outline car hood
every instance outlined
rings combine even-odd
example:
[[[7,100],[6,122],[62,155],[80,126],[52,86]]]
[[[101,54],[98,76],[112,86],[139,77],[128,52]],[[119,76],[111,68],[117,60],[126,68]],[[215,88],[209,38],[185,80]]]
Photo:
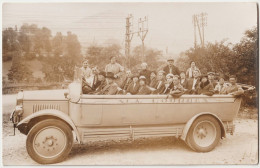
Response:
[[[61,89],[63,90],[41,90],[27,91],[23,91],[23,100],[67,100],[64,95],[65,91],[66,92],[68,91],[65,89]]]

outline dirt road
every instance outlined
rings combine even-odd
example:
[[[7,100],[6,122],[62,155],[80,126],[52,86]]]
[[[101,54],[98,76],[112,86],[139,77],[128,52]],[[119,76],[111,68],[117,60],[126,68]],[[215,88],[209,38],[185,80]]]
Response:
[[[83,145],[75,144],[68,158],[61,163],[55,165],[169,165],[192,164],[257,164],[258,160],[258,120],[254,119],[242,119],[238,118],[235,120],[236,128],[234,136],[229,135],[219,143],[217,147],[213,151],[206,153],[197,153],[193,151],[182,141],[171,137],[161,138],[149,138],[139,139],[133,142],[125,140],[123,141],[105,141],[93,142]],[[5,95],[3,98],[3,146],[3,165],[39,165],[31,159],[27,153],[25,145],[26,136],[17,132],[17,136],[8,136],[13,133],[12,131],[12,125],[8,120],[10,114],[15,104],[15,95]]]

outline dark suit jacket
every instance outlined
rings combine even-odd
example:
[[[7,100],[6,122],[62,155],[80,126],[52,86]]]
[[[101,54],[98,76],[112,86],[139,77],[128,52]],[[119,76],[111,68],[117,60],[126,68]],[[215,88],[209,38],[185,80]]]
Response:
[[[214,89],[213,84],[209,83],[209,84],[203,87],[202,89],[201,85],[198,89],[198,94],[201,94],[211,96],[214,94]]]
[[[160,86],[159,87],[160,81],[157,81],[157,84],[155,88],[157,90],[153,91],[153,94],[162,94],[165,89],[165,81],[162,81]]]
[[[117,90],[118,86],[116,83],[111,83],[113,84],[108,84],[103,88],[99,94],[104,95],[115,95],[117,93],[118,89]]]
[[[172,90],[174,86],[173,81],[166,89],[166,85],[165,88],[162,94],[169,94],[171,90]]]
[[[151,94],[151,90],[145,85],[146,86],[140,86],[138,91],[137,94],[138,95],[147,95]]]
[[[102,82],[98,80],[98,75],[95,75],[93,81],[92,90],[96,90],[96,89],[101,83]]]
[[[175,66],[174,65],[171,67],[172,71],[172,74],[176,75],[180,75],[180,73],[179,69]],[[170,67],[168,65],[164,67],[163,70],[166,74],[170,73]]]
[[[138,81],[135,86],[134,88],[134,82],[131,82],[126,91],[126,93],[131,93],[133,95],[137,94],[137,93],[139,89],[139,86],[140,88]]]
[[[187,89],[186,93],[189,94],[197,94],[198,88],[199,88],[200,80],[198,77],[196,84],[195,85],[195,90],[192,90],[193,82],[194,78],[192,78],[187,80],[186,89]]]

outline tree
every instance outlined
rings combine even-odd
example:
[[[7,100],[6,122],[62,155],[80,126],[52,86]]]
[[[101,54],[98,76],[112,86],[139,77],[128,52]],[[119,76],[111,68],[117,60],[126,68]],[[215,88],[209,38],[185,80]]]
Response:
[[[257,79],[256,81],[257,73],[257,65],[256,61],[258,56],[257,33],[257,28],[252,28],[252,29],[245,31],[244,37],[242,37],[240,42],[236,44],[227,43],[226,40],[222,40],[221,42],[207,43],[205,47],[191,48],[184,53],[189,57],[188,61],[195,61],[197,66],[201,69],[205,69],[204,73],[208,71],[212,71],[220,73],[226,76],[232,75],[236,75],[238,78],[238,82],[249,84],[256,85]],[[183,56],[177,61],[179,62],[183,61]]]
[[[29,82],[32,78],[32,72],[28,67],[26,64],[26,62],[20,57],[22,56],[18,56],[14,58],[13,59],[11,69],[9,71],[8,76],[8,80],[16,82]]]

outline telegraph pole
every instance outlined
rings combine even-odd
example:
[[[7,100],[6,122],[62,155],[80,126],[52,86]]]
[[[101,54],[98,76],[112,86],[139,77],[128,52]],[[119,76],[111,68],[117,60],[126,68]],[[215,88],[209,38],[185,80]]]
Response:
[[[193,15],[192,18],[194,29],[194,48],[198,47],[197,46],[196,27],[198,28],[199,35],[201,43],[201,46],[204,47],[205,43],[205,36],[204,29],[206,25],[207,27],[207,13],[201,13],[199,14]]]
[[[142,59],[143,63],[145,61],[144,52],[144,41],[146,36],[148,32],[148,17],[146,16],[143,18],[145,19],[139,18],[138,25],[138,35],[140,38],[142,42]],[[145,24],[146,22],[146,26]]]
[[[207,13],[201,13],[200,16],[201,22],[202,32],[203,46],[202,44],[203,48],[205,43],[203,42],[205,42],[204,39],[205,39],[204,34],[204,27],[207,26]]]
[[[125,55],[127,60],[128,58],[128,66],[130,69],[130,53],[131,41],[134,33],[132,32],[133,24],[133,18],[132,14],[129,14],[127,18],[126,16],[126,27],[125,42]]]
[[[197,48],[197,43],[196,30],[196,15],[193,15],[192,20],[192,22],[194,26],[194,48]]]

